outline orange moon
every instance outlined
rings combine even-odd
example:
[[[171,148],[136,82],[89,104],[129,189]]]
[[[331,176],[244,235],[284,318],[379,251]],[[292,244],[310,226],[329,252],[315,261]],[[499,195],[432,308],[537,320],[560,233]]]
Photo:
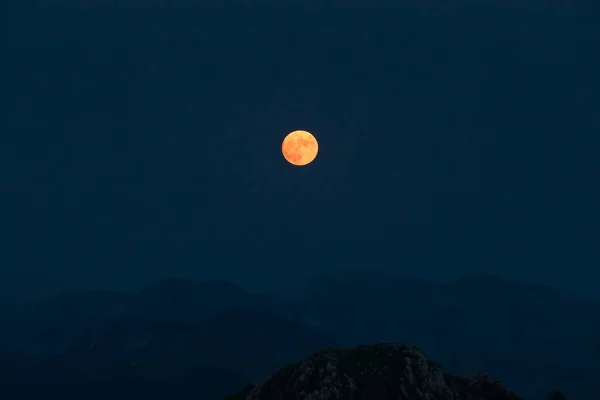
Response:
[[[283,141],[282,146],[282,153],[285,159],[290,163],[297,166],[304,166],[312,162],[316,158],[318,151],[318,143],[315,137],[309,132],[302,130],[297,130],[288,134]]]

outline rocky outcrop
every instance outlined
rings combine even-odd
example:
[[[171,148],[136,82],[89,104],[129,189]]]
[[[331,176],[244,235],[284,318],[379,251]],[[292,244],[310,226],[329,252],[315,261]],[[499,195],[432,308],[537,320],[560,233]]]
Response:
[[[351,273],[321,276],[311,287],[300,313],[304,321],[327,332],[345,346],[350,347],[363,343],[375,343],[383,341],[398,341],[416,345],[449,370],[464,373],[483,370],[494,376],[499,376],[515,391],[529,400],[546,400],[549,390],[559,385],[570,400],[587,400],[597,392],[596,380],[600,370],[600,305],[597,300],[559,291],[550,287],[507,280],[488,275],[468,275],[453,283],[435,283],[391,275],[381,277],[362,274],[355,278]]]
[[[301,362],[282,369],[257,386],[249,386],[245,390],[226,399],[231,400],[405,400],[518,400],[522,399],[507,388],[498,380],[485,375],[467,376],[457,376],[443,372],[440,365],[428,359],[424,353],[417,348],[401,344],[378,344],[348,349],[327,350],[318,352]]]

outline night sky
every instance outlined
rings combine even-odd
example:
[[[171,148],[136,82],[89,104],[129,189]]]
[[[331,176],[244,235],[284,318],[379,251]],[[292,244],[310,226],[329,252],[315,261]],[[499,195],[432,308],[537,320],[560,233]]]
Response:
[[[395,9],[326,11],[206,8],[50,8],[33,13],[15,9],[2,24],[0,150],[0,288],[29,296],[58,288],[100,288],[133,289],[169,277],[231,280],[252,289],[271,290],[297,285],[305,277],[324,271],[348,268],[388,269],[430,279],[453,279],[468,271],[488,272],[591,294],[600,282],[600,27],[596,19],[571,10],[484,7],[459,9],[409,6]],[[317,160],[305,167],[293,167],[282,158],[281,143],[287,132],[306,129],[318,138],[320,150]]]

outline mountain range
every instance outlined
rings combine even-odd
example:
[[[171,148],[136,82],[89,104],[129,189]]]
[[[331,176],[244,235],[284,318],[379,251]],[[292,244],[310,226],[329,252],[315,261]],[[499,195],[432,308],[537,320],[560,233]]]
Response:
[[[132,392],[150,399],[178,395],[172,398],[216,399],[239,391],[247,385],[261,382],[270,374],[324,349],[349,348],[368,343],[401,342],[416,346],[458,376],[482,372],[499,377],[516,393],[528,399],[544,399],[551,390],[560,389],[569,400],[590,399],[597,391],[597,378],[600,371],[600,306],[596,299],[581,297],[543,286],[511,281],[488,275],[469,275],[450,283],[437,283],[363,270],[334,273],[315,277],[307,282],[305,292],[292,296],[251,293],[239,286],[223,281],[196,282],[182,279],[168,279],[135,293],[104,291],[72,291],[31,303],[14,305],[5,304],[0,310],[0,386],[19,390],[19,399],[54,393],[66,398],[88,396],[124,398]]]

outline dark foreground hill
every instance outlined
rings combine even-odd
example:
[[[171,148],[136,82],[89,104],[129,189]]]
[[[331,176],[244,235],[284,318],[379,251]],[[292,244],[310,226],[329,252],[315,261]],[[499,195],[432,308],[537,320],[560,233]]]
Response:
[[[345,346],[353,346],[363,343],[393,342],[399,341],[417,346],[450,370],[460,373],[483,372],[502,377],[504,382],[527,399],[543,399],[554,385],[559,385],[570,400],[586,400],[597,391],[597,382],[600,371],[600,304],[594,299],[579,296],[541,285],[512,281],[489,275],[467,275],[452,283],[437,283],[361,270],[354,273],[340,273],[315,279],[310,286],[312,293],[302,305],[303,318],[306,322],[325,330]]]
[[[280,370],[259,385],[247,387],[244,391],[229,397],[225,400],[399,400],[523,400],[511,391],[500,381],[484,375],[458,376],[443,372],[440,365],[430,360],[417,348],[401,344],[377,344],[349,349],[326,350],[318,352],[303,361]]]

